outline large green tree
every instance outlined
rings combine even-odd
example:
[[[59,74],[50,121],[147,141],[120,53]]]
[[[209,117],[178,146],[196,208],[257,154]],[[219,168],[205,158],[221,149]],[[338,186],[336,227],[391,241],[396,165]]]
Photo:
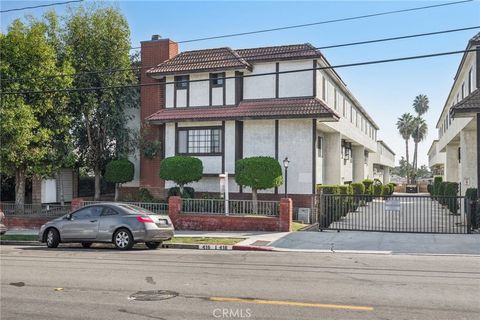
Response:
[[[27,22],[17,19],[10,25],[6,34],[0,34],[0,72],[1,78],[0,137],[0,173],[15,177],[15,201],[18,206],[25,203],[25,190],[26,178],[36,175],[43,176],[52,175],[62,164],[64,157],[62,150],[68,149],[70,138],[68,129],[70,125],[70,119],[67,106],[67,96],[61,92],[46,92],[38,93],[38,91],[60,90],[68,88],[71,84],[71,79],[67,77],[50,77],[53,75],[72,72],[73,70],[67,60],[60,59],[52,32],[55,28],[52,24],[56,18],[53,13],[41,21],[30,17]],[[11,92],[22,92],[22,94],[11,94]]]
[[[418,116],[414,120],[414,130],[412,133],[412,137],[414,141],[415,145],[413,165],[413,170],[416,171],[418,167],[418,143],[426,138],[427,130],[427,126],[422,116],[428,112],[429,108],[429,100],[427,96],[423,94],[420,94],[415,97],[413,104],[413,107]]]
[[[104,87],[121,86],[135,84],[139,82],[133,71],[124,71],[131,68],[131,60],[129,55],[130,43],[130,33],[128,23],[118,9],[111,7],[100,7],[93,5],[79,7],[71,12],[67,18],[65,34],[66,51],[71,52],[71,63],[79,75],[74,78],[73,85],[78,91],[70,94],[70,106],[72,113],[76,115],[74,119],[73,132],[76,148],[84,165],[93,171],[95,178],[95,200],[100,199],[100,183],[103,169],[110,159],[124,157],[130,152],[133,145],[133,132],[126,126],[131,117],[128,111],[132,108],[138,108],[138,88],[123,88],[113,89]],[[113,70],[110,72],[94,72],[99,70]],[[83,90],[83,88],[94,88],[100,88],[96,90]]]

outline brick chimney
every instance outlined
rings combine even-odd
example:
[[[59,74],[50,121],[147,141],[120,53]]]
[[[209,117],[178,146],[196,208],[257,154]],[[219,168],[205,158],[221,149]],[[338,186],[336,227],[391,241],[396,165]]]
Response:
[[[158,85],[146,86],[141,86],[140,91],[140,113],[142,128],[142,133],[145,139],[160,140],[164,149],[164,126],[152,125],[145,125],[144,119],[162,109],[165,108],[165,86],[159,85],[165,80],[159,80],[152,78],[145,73],[150,67],[155,66],[177,55],[178,53],[178,44],[168,39],[163,39],[158,35],[153,35],[151,40],[141,42],[141,84],[159,83]],[[144,158],[140,153],[140,187],[148,189],[156,198],[164,198],[164,182],[159,177],[159,166],[161,158],[151,159]]]

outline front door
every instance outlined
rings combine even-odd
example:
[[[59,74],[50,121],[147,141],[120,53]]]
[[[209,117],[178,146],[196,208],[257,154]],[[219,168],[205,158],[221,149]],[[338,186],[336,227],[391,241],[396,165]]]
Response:
[[[62,240],[92,240],[96,239],[98,232],[100,215],[101,215],[103,208],[102,206],[90,206],[82,209],[72,214],[71,220],[65,220],[62,227],[61,234]]]

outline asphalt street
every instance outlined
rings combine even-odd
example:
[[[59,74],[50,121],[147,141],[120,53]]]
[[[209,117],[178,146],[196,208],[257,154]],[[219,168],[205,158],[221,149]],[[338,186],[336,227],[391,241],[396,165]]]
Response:
[[[111,249],[58,248],[1,246],[1,319],[196,319],[472,319],[478,319],[480,315],[478,300],[480,289],[480,257],[466,256],[379,255],[372,254],[214,251],[161,249],[153,251],[140,247],[128,252],[121,252]]]

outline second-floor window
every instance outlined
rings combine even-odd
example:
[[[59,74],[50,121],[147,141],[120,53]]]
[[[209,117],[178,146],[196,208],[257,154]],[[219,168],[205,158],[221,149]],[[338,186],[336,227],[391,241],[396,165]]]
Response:
[[[204,128],[182,128],[178,129],[177,134],[178,143],[177,146],[177,154],[203,155],[218,155],[222,153],[222,129],[219,127],[206,127]]]
[[[174,77],[175,85],[175,89],[187,89],[188,85],[189,77],[188,75],[182,75],[180,76],[176,76]]]
[[[225,82],[225,73],[211,73],[210,75],[211,83],[212,87],[223,87]]]

